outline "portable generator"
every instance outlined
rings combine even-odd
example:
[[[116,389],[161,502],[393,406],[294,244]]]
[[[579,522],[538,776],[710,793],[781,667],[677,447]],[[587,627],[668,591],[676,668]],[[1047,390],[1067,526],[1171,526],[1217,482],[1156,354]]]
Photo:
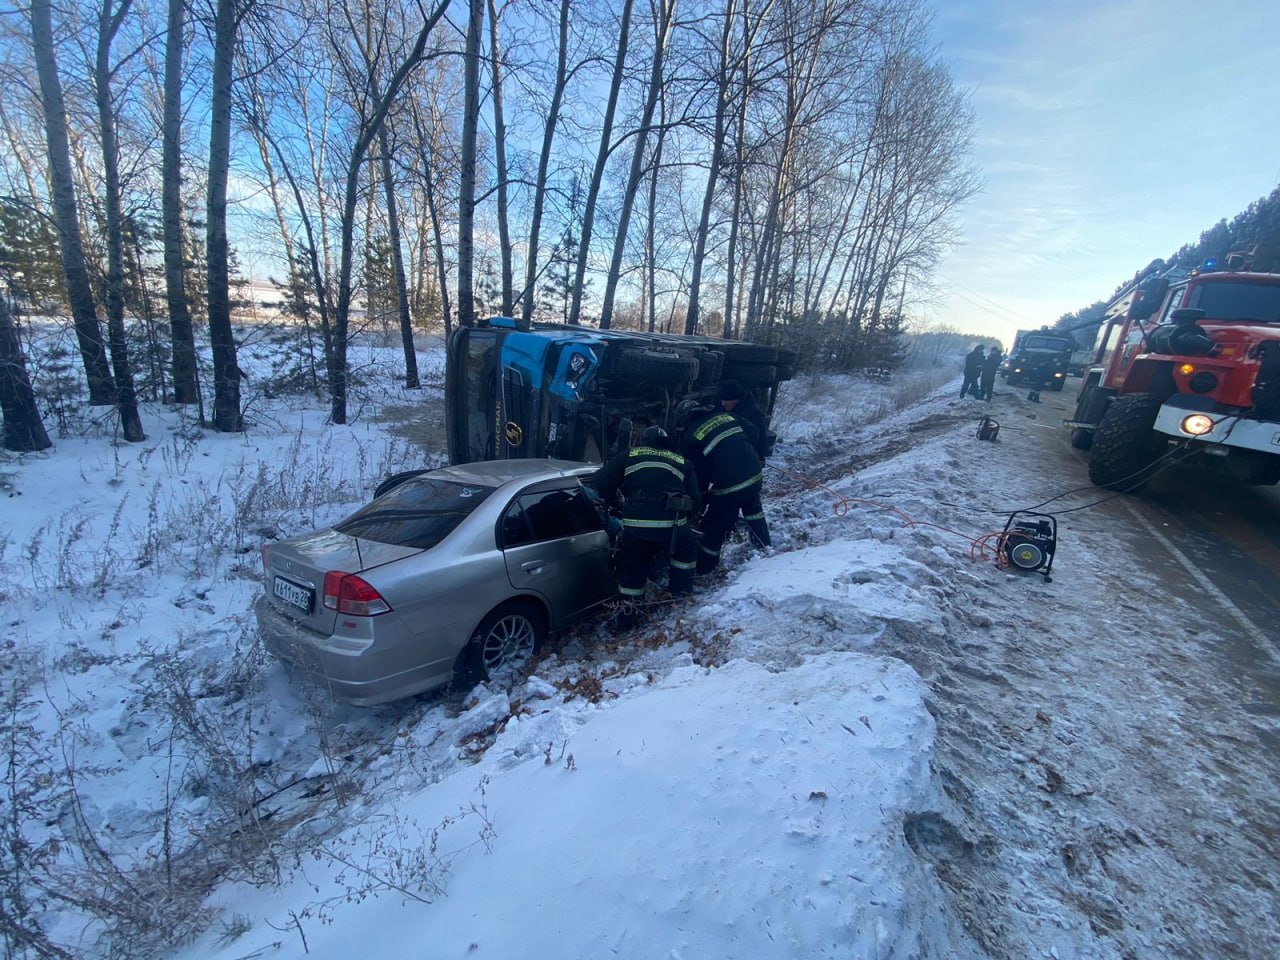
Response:
[[[997,554],[997,565],[1001,567],[1011,566],[1019,570],[1041,574],[1046,582],[1051,582],[1050,572],[1057,545],[1057,520],[1052,515],[1026,511],[1015,511],[1007,521],[1000,539]]]

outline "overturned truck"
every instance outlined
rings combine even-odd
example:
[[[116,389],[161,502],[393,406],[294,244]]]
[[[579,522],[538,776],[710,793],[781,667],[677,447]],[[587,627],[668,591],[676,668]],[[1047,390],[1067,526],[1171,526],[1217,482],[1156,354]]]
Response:
[[[673,433],[677,426],[677,408],[683,402],[713,403],[724,380],[734,380],[753,398],[769,423],[780,384],[794,376],[796,356],[792,351],[754,343],[665,334],[653,334],[551,324],[529,324],[500,316],[454,331],[447,346],[446,417],[450,461],[455,464],[486,460],[548,457],[573,461],[600,462],[633,430],[656,424]]]
[[[1280,481],[1280,274],[1251,272],[1248,254],[1231,254],[1227,268],[1178,277],[1157,260],[1139,274],[1109,303],[1100,339],[1071,420],[1066,421],[1074,448],[1090,451],[1089,474],[1094,484],[1118,490],[1136,490],[1161,468],[1186,461],[1214,467],[1244,482],[1274,484]]]

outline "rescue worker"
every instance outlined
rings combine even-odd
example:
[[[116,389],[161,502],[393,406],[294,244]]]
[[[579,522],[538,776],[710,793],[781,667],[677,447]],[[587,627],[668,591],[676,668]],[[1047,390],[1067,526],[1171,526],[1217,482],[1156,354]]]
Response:
[[[736,380],[727,380],[722,382],[719,393],[720,404],[721,408],[737,417],[744,427],[763,466],[768,454],[768,434],[765,416],[749,393],[743,390]]]
[[[675,448],[675,442],[660,426],[648,426],[634,448],[619,452],[597,471],[590,483],[605,501],[620,493],[623,500],[621,545],[617,563],[618,611],[612,623],[617,630],[633,628],[638,616],[638,604],[644,594],[648,573],[660,556],[668,557],[668,591],[676,596],[691,593],[697,552],[692,525],[700,506],[700,495],[693,466]]]
[[[1001,350],[996,346],[992,346],[982,362],[979,389],[979,398],[988,401],[992,399],[995,379],[1002,359]]]
[[[711,573],[719,564],[723,542],[741,514],[746,521],[754,542],[768,549],[772,544],[761,501],[762,477],[761,462],[742,425],[733,414],[711,408],[695,408],[685,421],[681,450],[694,465],[700,485],[707,495],[708,506],[701,524],[701,540],[698,545],[696,574]]]
[[[964,374],[961,391],[962,399],[971,393],[977,398],[982,399],[979,390],[979,380],[984,359],[984,350],[982,345],[978,344],[965,356],[964,367]]]

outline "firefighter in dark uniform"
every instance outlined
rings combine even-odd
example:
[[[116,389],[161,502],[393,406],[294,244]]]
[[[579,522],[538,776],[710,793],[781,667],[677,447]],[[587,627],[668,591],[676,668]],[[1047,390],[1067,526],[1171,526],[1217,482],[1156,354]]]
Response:
[[[744,426],[763,466],[769,453],[768,432],[765,416],[750,394],[743,390],[739,383],[733,380],[727,380],[721,383],[719,394],[721,408],[737,417]]]
[[[606,501],[619,492],[623,498],[621,547],[618,558],[617,578],[620,604],[613,626],[623,630],[635,625],[638,601],[643,597],[647,576],[658,556],[667,555],[669,568],[668,589],[674,596],[691,593],[697,549],[691,525],[700,507],[700,496],[694,468],[675,448],[675,442],[658,425],[645,429],[637,446],[614,455],[595,475],[591,484]]]
[[[765,549],[772,545],[761,502],[762,474],[761,462],[749,437],[735,416],[722,410],[697,408],[685,422],[681,449],[693,464],[701,487],[707,491],[708,506],[701,525],[702,536],[698,548],[696,573],[708,574],[718,566],[723,542],[741,514],[747,523],[753,540]]]

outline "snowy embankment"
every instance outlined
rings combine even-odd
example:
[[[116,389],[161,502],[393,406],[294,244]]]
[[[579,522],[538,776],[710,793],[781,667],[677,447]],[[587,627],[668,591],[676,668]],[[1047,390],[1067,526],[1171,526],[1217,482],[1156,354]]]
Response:
[[[4,463],[9,637],[3,692],[30,738],[18,765],[36,776],[20,797],[30,816],[16,828],[39,857],[22,865],[69,900],[31,900],[25,918],[77,955],[146,953],[176,935],[190,957],[338,955],[340,947],[404,956],[405,943],[422,943],[431,955],[689,956],[972,956],[949,916],[930,866],[913,853],[907,837],[946,806],[929,768],[934,731],[920,680],[901,662],[874,652],[886,622],[906,618],[935,633],[940,619],[917,587],[935,575],[900,553],[891,521],[833,543],[829,500],[807,496],[772,512],[779,555],[761,558],[739,543],[729,550],[730,576],[683,608],[656,607],[649,625],[632,637],[611,638],[593,624],[564,639],[516,690],[429,697],[370,711],[332,705],[260,653],[248,610],[258,582],[258,542],[333,522],[361,502],[379,476],[430,459],[396,440],[376,410],[408,400],[387,380],[366,387],[365,417],[349,427],[325,427],[319,406],[258,398],[250,431],[239,437],[205,435],[172,410],[148,409],[148,443],[116,447],[101,439],[61,439],[49,454]],[[884,403],[883,388],[847,380],[840,391],[853,422]],[[816,428],[791,415],[784,438],[797,443]],[[438,404],[438,386],[416,402]]]

